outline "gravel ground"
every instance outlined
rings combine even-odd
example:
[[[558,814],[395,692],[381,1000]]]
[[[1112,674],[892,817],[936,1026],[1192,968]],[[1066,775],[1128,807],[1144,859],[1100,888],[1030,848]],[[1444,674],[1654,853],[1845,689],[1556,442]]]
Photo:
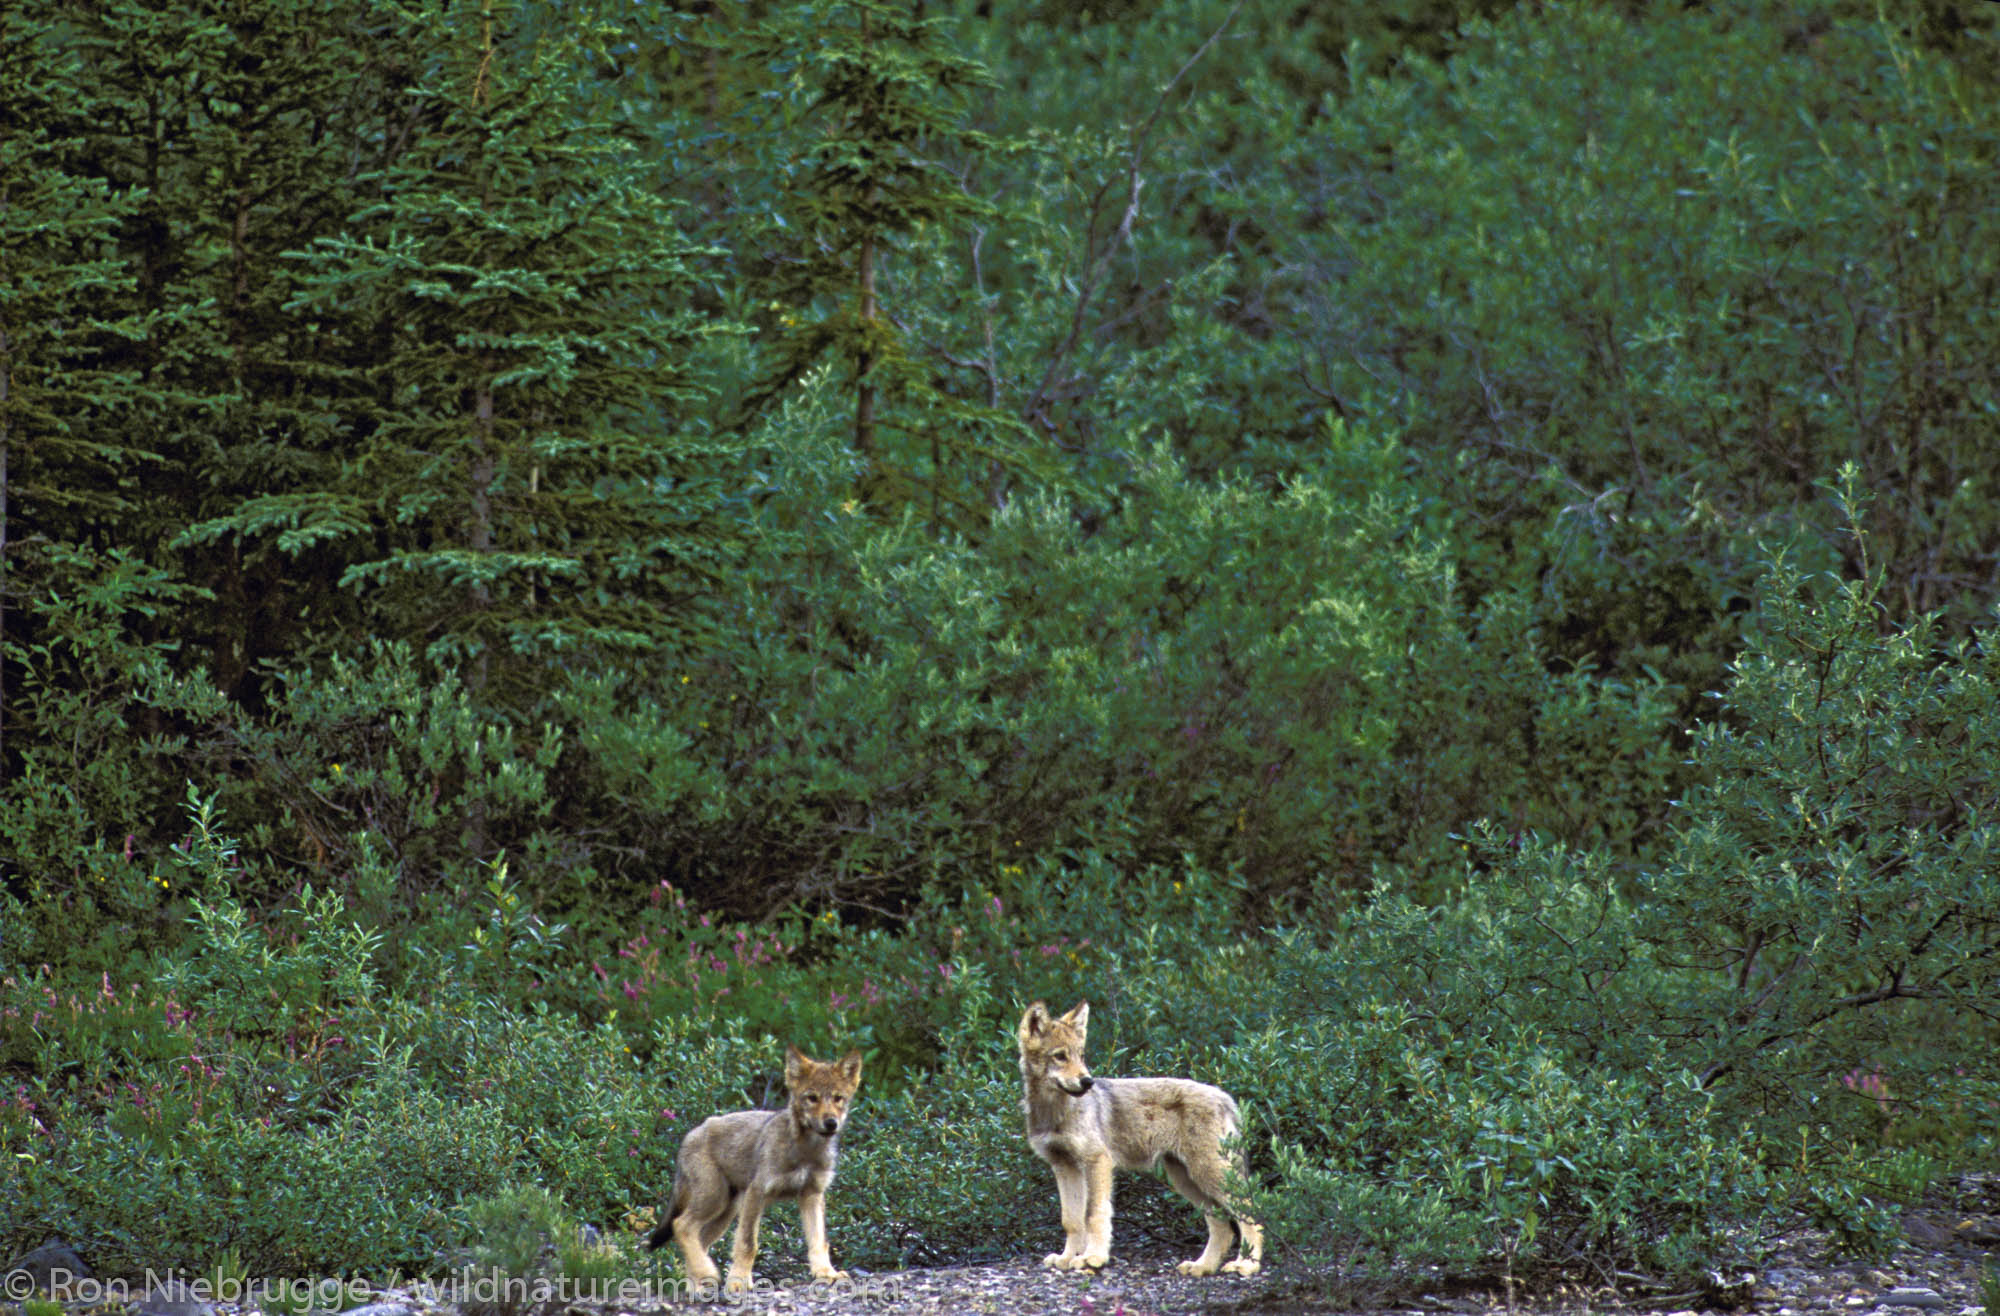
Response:
[[[768,1239],[755,1291],[718,1300],[640,1291],[606,1301],[529,1303],[508,1308],[445,1300],[444,1295],[413,1288],[388,1290],[344,1316],[660,1316],[738,1311],[763,1316],[876,1316],[887,1313],[981,1316],[1278,1316],[1283,1313],[1443,1316],[1459,1313],[1559,1316],[1608,1311],[1636,1316],[1681,1316],[1724,1311],[1783,1316],[2000,1316],[2000,1290],[1988,1308],[1986,1285],[2000,1289],[2000,1175],[1966,1176],[1903,1218],[1907,1239],[1891,1257],[1874,1264],[1851,1264],[1836,1260],[1824,1234],[1798,1229],[1765,1247],[1757,1268],[1718,1274],[1701,1288],[1676,1294],[1629,1283],[1620,1288],[1577,1286],[1511,1296],[1494,1281],[1421,1282],[1364,1288],[1334,1274],[1304,1272],[1279,1264],[1254,1277],[1184,1277],[1173,1267],[1179,1253],[1143,1243],[1094,1274],[1044,1270],[1037,1254],[999,1263],[930,1267],[874,1275],[856,1269],[844,1283],[821,1286],[806,1279],[792,1240]],[[159,1293],[102,1307],[101,1314],[72,1306],[65,1316],[251,1316],[253,1305],[196,1301],[186,1295]],[[15,1304],[0,1301],[0,1316],[18,1316]]]
[[[585,1316],[622,1316],[736,1309],[774,1316],[857,1316],[896,1313],[984,1316],[1171,1316],[1206,1312],[1219,1316],[1277,1316],[1292,1313],[1440,1316],[1447,1313],[1513,1313],[1517,1316],[1573,1316],[1586,1311],[1680,1315],[1720,1311],[1753,1312],[1771,1316],[1925,1316],[2000,1316],[2000,1292],[1989,1314],[1981,1279],[2000,1275],[2000,1176],[1969,1176],[1943,1188],[1931,1202],[1903,1217],[1908,1240],[1883,1262],[1863,1265],[1837,1261],[1826,1235],[1801,1228],[1767,1246],[1758,1268],[1717,1275],[1703,1289],[1675,1293],[1629,1284],[1621,1289],[1577,1287],[1508,1296],[1502,1285],[1476,1282],[1363,1288],[1329,1274],[1300,1273],[1277,1265],[1254,1277],[1186,1278],[1173,1267],[1178,1254],[1157,1246],[1121,1253],[1101,1272],[1083,1274],[1046,1271],[1035,1256],[1002,1263],[916,1269],[878,1276],[855,1271],[848,1285],[816,1286],[775,1263],[769,1286],[724,1304],[691,1300],[597,1307]]]
[[[1680,1293],[1576,1287],[1541,1293],[1518,1292],[1511,1307],[1502,1285],[1470,1282],[1395,1290],[1344,1283],[1338,1275],[1300,1274],[1277,1266],[1255,1277],[1188,1278],[1174,1270],[1170,1256],[1115,1258],[1103,1271],[1088,1275],[1047,1271],[1037,1260],[912,1270],[883,1275],[853,1274],[850,1282],[832,1287],[779,1277],[757,1291],[720,1303],[693,1299],[595,1308],[588,1316],[734,1310],[773,1316],[857,1316],[896,1313],[980,1316],[1171,1316],[1205,1312],[1219,1316],[1277,1316],[1282,1313],[1436,1316],[1448,1313],[1515,1313],[1519,1316],[1565,1316],[1585,1312],[1684,1314],[1724,1311],[1765,1313],[1769,1316],[1924,1316],[1988,1316],[1981,1291],[1981,1267],[2000,1267],[2000,1219],[1994,1219],[1992,1240],[1981,1246],[1962,1236],[1943,1246],[1909,1243],[1884,1262],[1868,1265],[1829,1263],[1826,1238],[1806,1230],[1782,1240],[1760,1268],[1720,1276],[1703,1290]]]

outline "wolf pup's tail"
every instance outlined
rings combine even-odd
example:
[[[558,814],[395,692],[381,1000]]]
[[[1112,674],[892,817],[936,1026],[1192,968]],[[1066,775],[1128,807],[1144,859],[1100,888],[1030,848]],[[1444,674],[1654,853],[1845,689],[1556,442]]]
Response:
[[[687,1189],[684,1176],[677,1169],[668,1206],[648,1238],[647,1245],[650,1250],[658,1250],[673,1239],[673,1222],[686,1204]]]

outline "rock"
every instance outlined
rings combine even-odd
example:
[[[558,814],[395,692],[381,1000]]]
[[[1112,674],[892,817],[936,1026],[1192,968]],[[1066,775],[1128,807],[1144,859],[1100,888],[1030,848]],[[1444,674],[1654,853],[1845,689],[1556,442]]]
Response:
[[[47,1293],[66,1286],[70,1281],[93,1279],[94,1274],[77,1253],[60,1239],[52,1236],[43,1245],[24,1254],[0,1269],[0,1276],[12,1277],[18,1272],[25,1273],[31,1280],[34,1291]],[[21,1296],[14,1293],[10,1284],[6,1291],[8,1296]]]
[[[1984,1246],[2000,1245],[2000,1221],[1989,1219],[1966,1218],[1952,1228],[1952,1237],[1959,1242]]]
[[[1934,1289],[1922,1287],[1898,1287],[1881,1296],[1878,1304],[1884,1306],[1919,1308],[1940,1308],[1946,1305],[1946,1301]]]
[[[346,1310],[340,1316],[415,1316],[416,1308],[408,1304],[394,1301],[379,1301]]]
[[[1933,1249],[1952,1245],[1957,1240],[1952,1230],[1942,1227],[1925,1216],[1912,1214],[1904,1217],[1902,1223],[1906,1237],[1912,1244]]]

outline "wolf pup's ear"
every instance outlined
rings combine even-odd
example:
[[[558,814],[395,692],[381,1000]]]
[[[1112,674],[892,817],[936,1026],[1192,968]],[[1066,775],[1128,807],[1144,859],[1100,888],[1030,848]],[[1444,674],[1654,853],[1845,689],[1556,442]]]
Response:
[[[1061,1018],[1063,1022],[1073,1027],[1080,1032],[1087,1030],[1089,1011],[1089,1005],[1087,1001],[1080,1003]]]
[[[788,1044],[786,1051],[785,1069],[784,1073],[785,1083],[788,1088],[799,1086],[803,1081],[806,1070],[815,1063],[794,1046]]]
[[[1019,1037],[1023,1040],[1041,1035],[1048,1029],[1052,1021],[1044,1002],[1037,1000],[1024,1013],[1019,1026]]]
[[[858,1083],[863,1063],[863,1054],[857,1049],[850,1049],[838,1063],[838,1067],[844,1078],[850,1083]]]

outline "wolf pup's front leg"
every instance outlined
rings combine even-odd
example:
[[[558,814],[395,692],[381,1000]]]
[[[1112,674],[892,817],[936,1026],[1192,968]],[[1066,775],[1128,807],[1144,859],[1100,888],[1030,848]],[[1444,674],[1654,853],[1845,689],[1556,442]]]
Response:
[[[815,1280],[829,1283],[847,1280],[849,1276],[847,1272],[835,1269],[831,1263],[825,1229],[825,1192],[809,1189],[801,1195],[799,1208],[802,1228],[805,1238],[809,1271]]]
[[[1076,1269],[1082,1264],[1081,1259],[1087,1248],[1086,1200],[1087,1186],[1081,1169],[1074,1162],[1064,1159],[1051,1163],[1058,1187],[1061,1223],[1064,1233],[1064,1246],[1061,1252],[1045,1256],[1043,1265],[1055,1269]]]

